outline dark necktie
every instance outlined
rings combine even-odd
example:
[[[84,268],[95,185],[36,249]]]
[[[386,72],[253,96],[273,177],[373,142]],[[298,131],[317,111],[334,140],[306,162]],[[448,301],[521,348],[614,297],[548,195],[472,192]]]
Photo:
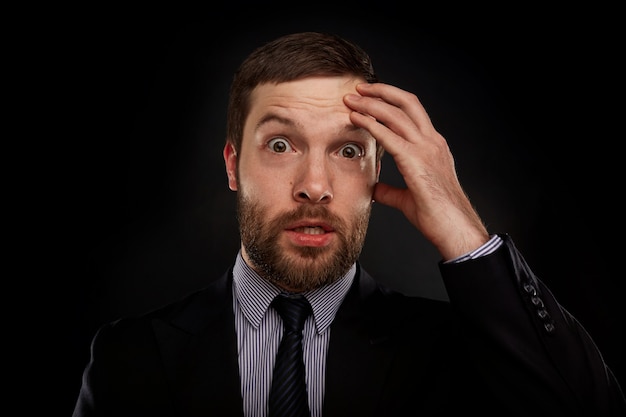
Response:
[[[281,316],[283,323],[283,334],[276,358],[269,401],[269,417],[291,417],[310,416],[306,386],[302,344],[302,331],[306,320],[311,311],[311,307],[304,296],[287,296],[280,293],[271,304]]]

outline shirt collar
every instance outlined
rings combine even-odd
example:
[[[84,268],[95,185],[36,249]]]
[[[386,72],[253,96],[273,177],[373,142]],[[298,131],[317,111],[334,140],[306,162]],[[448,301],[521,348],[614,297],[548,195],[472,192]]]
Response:
[[[280,288],[259,276],[243,259],[241,251],[238,252],[233,269],[233,289],[235,297],[245,317],[254,328],[258,328],[273,299],[281,292]],[[332,322],[337,312],[354,279],[356,272],[356,264],[353,264],[346,274],[331,284],[303,293],[311,305],[318,334],[326,331]]]

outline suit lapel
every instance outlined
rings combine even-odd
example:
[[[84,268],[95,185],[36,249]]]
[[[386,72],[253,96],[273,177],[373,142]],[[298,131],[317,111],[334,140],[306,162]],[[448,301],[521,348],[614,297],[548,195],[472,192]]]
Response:
[[[326,390],[323,415],[326,417],[352,415],[366,416],[372,414],[381,395],[386,375],[395,351],[395,344],[392,338],[385,318],[373,314],[374,311],[386,311],[377,307],[384,300],[381,292],[377,290],[375,281],[359,267],[359,272],[351,289],[347,295],[332,324],[329,350],[327,360]]]
[[[156,320],[152,323],[160,346],[167,375],[176,396],[180,403],[181,413],[192,416],[201,415],[242,415],[243,408],[240,387],[234,320],[232,309],[232,280],[230,271],[206,288],[196,293],[182,309],[172,314],[170,320]]]
[[[153,328],[160,347],[167,377],[180,406],[182,416],[216,415],[243,416],[243,410],[237,358],[237,347],[232,308],[232,276],[229,270],[225,275],[191,297],[189,301],[178,311],[171,313],[168,319],[153,320]],[[389,319],[379,313],[385,311],[383,294],[377,289],[374,280],[360,268],[353,284],[337,314],[331,328],[331,336],[328,354],[324,408],[324,417],[352,415],[366,416],[372,414],[380,397],[388,371],[396,349],[396,344],[391,336]]]

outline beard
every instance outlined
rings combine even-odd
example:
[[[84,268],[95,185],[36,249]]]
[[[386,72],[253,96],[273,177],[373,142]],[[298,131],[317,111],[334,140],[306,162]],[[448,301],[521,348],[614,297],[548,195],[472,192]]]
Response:
[[[351,224],[331,213],[325,205],[300,205],[297,209],[283,213],[268,221],[266,211],[258,202],[247,199],[240,191],[237,195],[237,214],[242,244],[252,265],[250,265],[262,278],[280,287],[296,292],[309,291],[334,282],[346,274],[350,267],[355,263],[363,248],[371,211],[371,205],[354,214]],[[303,218],[317,218],[333,226],[334,232],[338,238],[339,246],[335,248],[298,246],[285,249],[280,247],[279,242],[280,235],[288,225]]]

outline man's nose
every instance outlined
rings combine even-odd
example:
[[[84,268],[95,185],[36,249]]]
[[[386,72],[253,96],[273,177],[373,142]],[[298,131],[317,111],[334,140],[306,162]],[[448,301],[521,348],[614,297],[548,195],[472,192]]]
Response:
[[[305,159],[299,169],[297,179],[294,184],[293,195],[294,199],[300,202],[307,203],[330,203],[333,198],[332,185],[332,173],[325,158],[318,156],[311,156]]]

